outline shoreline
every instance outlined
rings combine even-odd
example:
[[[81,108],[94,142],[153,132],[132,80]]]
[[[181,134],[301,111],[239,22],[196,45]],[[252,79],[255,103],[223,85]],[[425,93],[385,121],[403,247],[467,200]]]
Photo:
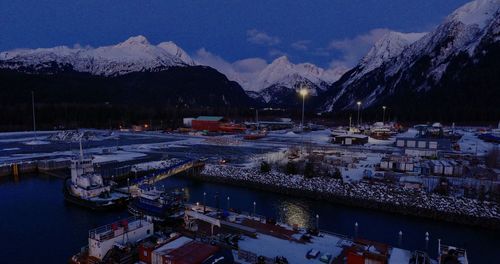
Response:
[[[292,196],[304,198],[355,207],[376,210],[391,213],[395,213],[410,216],[415,216],[430,219],[453,223],[460,224],[472,227],[478,227],[496,230],[500,230],[500,219],[479,217],[434,210],[423,208],[419,208],[412,206],[399,205],[392,203],[388,203],[372,200],[337,195],[329,193],[317,192],[290,187],[286,187],[266,184],[250,180],[241,179],[205,174],[201,173],[198,175],[187,175],[188,178],[209,182],[219,183],[265,191]]]

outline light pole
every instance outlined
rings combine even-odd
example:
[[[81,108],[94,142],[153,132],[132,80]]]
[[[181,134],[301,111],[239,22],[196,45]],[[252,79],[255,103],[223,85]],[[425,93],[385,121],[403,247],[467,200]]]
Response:
[[[316,228],[318,231],[319,233],[319,214],[316,214]]]
[[[204,192],[203,195],[203,213],[207,212],[206,211],[206,192]]]
[[[256,203],[254,200],[253,205],[253,216],[255,216],[256,212]]]
[[[357,104],[358,109],[357,116],[357,125],[359,128],[360,124],[360,113],[361,101],[358,101]]]
[[[386,106],[382,106],[383,110],[383,124],[385,124],[385,116]]]
[[[228,195],[227,200],[227,208],[229,212],[230,206],[230,198]]]
[[[299,92],[302,97],[302,117],[301,126],[301,130],[303,130],[304,124],[304,116],[305,100],[306,95],[307,97],[308,91],[306,88],[302,87]]]
[[[425,234],[425,247],[427,251],[428,249],[429,238],[429,234],[427,231]]]

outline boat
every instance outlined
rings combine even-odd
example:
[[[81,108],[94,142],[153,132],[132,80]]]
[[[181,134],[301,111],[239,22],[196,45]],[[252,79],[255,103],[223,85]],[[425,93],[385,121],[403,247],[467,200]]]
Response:
[[[478,138],[486,142],[499,143],[500,143],[500,133],[484,133],[479,135]]]
[[[184,195],[182,192],[174,191],[167,191],[158,189],[156,186],[141,186],[139,196],[135,198],[128,204],[128,212],[135,216],[143,216],[150,217],[156,222],[163,222],[174,219],[180,211],[182,211],[184,203]]]
[[[111,184],[106,184],[103,179],[102,175],[94,170],[94,165],[91,157],[84,157],[80,141],[80,156],[71,160],[71,177],[65,178],[63,191],[65,199],[67,202],[95,210],[100,210],[125,207],[129,199],[128,195],[122,193],[111,191]]]
[[[375,127],[377,128],[372,128],[370,131],[370,137],[380,140],[388,140],[390,137],[394,135],[394,134],[389,128],[383,127]]]
[[[256,140],[266,137],[267,135],[268,134],[264,133],[258,132],[260,133],[256,133],[246,134],[244,137],[245,140]]]

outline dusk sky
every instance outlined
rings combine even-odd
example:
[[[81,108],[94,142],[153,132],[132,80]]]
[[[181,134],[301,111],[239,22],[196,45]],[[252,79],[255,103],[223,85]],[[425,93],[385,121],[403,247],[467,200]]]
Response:
[[[0,51],[22,48],[50,47],[60,45],[102,46],[115,44],[135,35],[144,35],[153,44],[171,39],[198,60],[212,60],[216,59],[232,62],[247,58],[260,58],[268,62],[285,53],[294,63],[311,62],[323,67],[346,64],[351,67],[387,29],[404,32],[418,32],[429,31],[443,20],[452,11],[466,2],[466,0],[360,0],[254,1],[191,1],[187,0],[161,1],[46,0],[7,1],[0,0]]]

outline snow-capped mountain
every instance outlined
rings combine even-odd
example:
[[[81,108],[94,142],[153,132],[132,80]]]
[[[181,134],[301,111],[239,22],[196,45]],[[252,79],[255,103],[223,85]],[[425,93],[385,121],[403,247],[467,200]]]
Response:
[[[294,88],[297,83],[305,79],[306,79],[313,83],[317,86],[322,89],[325,83],[331,83],[339,78],[341,73],[327,71],[313,64],[309,63],[292,64],[286,56],[281,56],[275,60],[260,72],[256,79],[250,82],[246,90],[255,91],[261,91],[273,85],[278,85],[290,88]]]
[[[228,80],[226,76],[212,68],[195,64],[188,54],[173,42],[164,42],[157,45],[150,44],[144,36],[135,36],[115,45],[94,48],[62,46],[51,48],[13,50],[0,53],[0,106],[17,107],[31,91],[35,91],[39,102],[48,104],[64,113],[64,105],[70,104],[77,108],[89,105],[113,105],[114,107],[126,109],[133,105],[134,112],[149,111],[154,108],[160,112],[166,107],[173,107],[177,109],[219,109],[251,106],[253,101],[237,83]]]
[[[463,104],[467,96],[463,97],[467,93],[475,91],[477,97],[484,93],[479,90],[479,83],[475,83],[475,89],[468,81],[479,79],[482,73],[482,81],[491,81],[492,87],[487,88],[498,94],[498,86],[493,88],[497,80],[493,71],[499,73],[500,65],[490,61],[497,56],[499,47],[500,0],[476,0],[461,7],[447,17],[443,23],[427,34],[412,34],[390,33],[379,41],[375,45],[356,67],[349,71],[338,81],[331,86],[319,109],[327,112],[351,109],[356,107],[356,101],[362,101],[363,108],[386,104],[409,108],[409,102],[402,100],[424,100],[414,107],[413,112],[426,103],[449,102],[448,108],[444,110],[445,104],[438,108],[446,111],[459,102]]]
[[[402,53],[405,48],[419,39],[427,33],[405,33],[390,31],[384,35],[381,39],[377,41],[374,45],[369,51],[366,56],[363,57],[359,64],[360,71],[355,73],[357,76],[361,76],[371,71],[380,66],[385,62],[397,56]]]
[[[26,72],[32,72],[56,70],[67,68],[80,72],[85,72],[97,75],[112,76],[126,74],[131,72],[148,71],[157,71],[174,66],[192,66],[196,64],[185,51],[172,42],[164,42],[157,45],[151,45],[144,36],[139,35],[128,39],[116,45],[93,48],[84,48],[78,47],[72,48],[65,46],[61,46],[52,48],[22,49],[0,52],[0,68],[4,68],[15,69]]]
[[[250,96],[260,99],[263,103],[275,106],[284,106],[296,103],[297,92],[302,86],[308,89],[311,96],[316,96],[324,91],[345,72],[345,69],[335,69],[326,70],[310,63],[293,64],[285,55],[276,59],[262,70],[255,79],[249,81],[242,86],[248,91]]]

